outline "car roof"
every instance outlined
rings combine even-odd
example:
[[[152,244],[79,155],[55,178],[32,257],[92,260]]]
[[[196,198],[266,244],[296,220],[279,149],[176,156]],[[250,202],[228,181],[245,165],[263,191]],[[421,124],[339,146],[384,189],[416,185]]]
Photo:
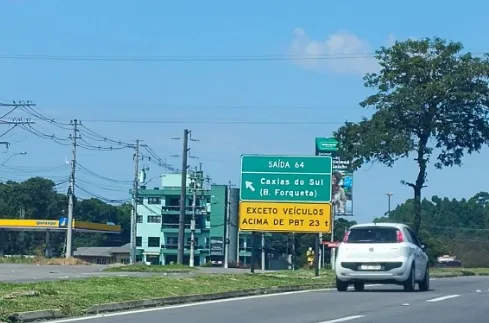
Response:
[[[353,229],[365,227],[376,227],[393,228],[400,229],[404,228],[408,228],[410,227],[406,225],[401,223],[377,223],[371,222],[373,223],[357,224],[356,224],[350,227],[349,229]]]

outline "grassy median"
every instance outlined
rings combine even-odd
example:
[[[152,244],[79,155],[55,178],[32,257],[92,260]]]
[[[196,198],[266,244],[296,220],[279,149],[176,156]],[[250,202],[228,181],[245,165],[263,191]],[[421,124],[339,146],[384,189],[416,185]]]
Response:
[[[163,266],[159,265],[134,264],[134,265],[115,266],[106,269],[103,271],[112,272],[137,272],[160,273],[187,273],[197,271],[199,267],[191,267],[184,265],[177,265],[179,264],[171,265],[167,265]]]
[[[460,267],[462,268],[435,268],[431,269],[430,274],[431,277],[436,277],[441,278],[445,277],[464,276],[489,276],[489,268],[464,268]]]
[[[305,276],[244,274],[223,274],[221,275],[202,275],[191,277],[115,277],[93,278],[81,280],[72,280],[30,283],[6,283],[0,284],[0,318],[5,318],[10,314],[18,312],[51,309],[60,309],[66,315],[78,315],[82,314],[93,305],[134,300],[214,293],[221,292],[280,286],[303,285],[311,285],[311,287],[327,284],[333,286],[332,276],[328,274],[322,275],[316,279],[312,279],[312,275]]]

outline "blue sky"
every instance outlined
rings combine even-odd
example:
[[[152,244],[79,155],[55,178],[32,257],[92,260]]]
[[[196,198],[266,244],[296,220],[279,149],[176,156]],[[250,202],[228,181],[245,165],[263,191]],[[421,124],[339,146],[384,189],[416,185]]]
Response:
[[[247,1],[242,3],[212,0],[204,1],[66,1],[61,0],[27,1],[2,0],[0,4],[0,101],[33,100],[40,113],[65,123],[77,118],[88,128],[112,139],[126,141],[141,139],[169,163],[179,167],[180,159],[171,156],[181,154],[181,141],[170,139],[181,136],[185,127],[200,141],[191,143],[192,166],[202,162],[204,169],[215,183],[239,183],[240,155],[245,153],[302,155],[314,153],[314,137],[328,136],[346,120],[357,120],[370,113],[357,105],[370,92],[363,87],[362,74],[376,67],[371,59],[336,59],[316,61],[275,60],[271,61],[126,61],[27,60],[6,58],[10,56],[27,55],[99,57],[204,57],[263,57],[366,54],[397,39],[438,36],[463,42],[468,50],[476,52],[488,51],[484,20],[489,4],[482,1],[448,2],[442,8],[436,2],[414,1],[388,4],[384,1]],[[40,138],[18,127],[1,139],[11,141],[10,150],[0,156],[4,158],[25,150],[27,155],[13,157],[0,171],[0,177],[19,180],[38,175],[60,182],[68,178],[69,168],[65,162],[72,149],[48,139]],[[410,188],[401,186],[400,180],[413,180],[417,172],[413,160],[405,160],[390,169],[380,165],[368,165],[355,173],[354,208],[357,220],[362,222],[383,214],[387,208],[386,192],[392,192],[394,205],[413,195]],[[79,148],[78,162],[91,171],[117,181],[104,180],[85,171],[78,171],[78,185],[87,191],[111,199],[126,199],[132,176],[132,150],[106,152]],[[425,196],[469,197],[481,190],[486,190],[489,177],[484,165],[489,155],[486,148],[481,154],[467,157],[463,167],[439,171],[430,169]],[[66,138],[70,132],[37,119],[34,129]],[[152,120],[156,123],[131,123],[99,122],[103,120]],[[149,179],[165,171],[150,163]],[[17,111],[10,116],[29,116],[25,112]],[[90,139],[82,133],[87,142],[108,146]],[[87,193],[78,190],[78,196],[89,197]],[[67,185],[63,184],[58,188],[65,193]],[[156,180],[150,186],[160,185]]]

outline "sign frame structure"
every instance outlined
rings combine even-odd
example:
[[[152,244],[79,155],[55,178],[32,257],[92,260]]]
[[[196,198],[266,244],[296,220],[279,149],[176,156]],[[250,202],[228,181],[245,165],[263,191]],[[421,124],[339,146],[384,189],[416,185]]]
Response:
[[[333,161],[331,156],[299,155],[268,155],[246,154],[241,156],[241,172],[240,201],[270,202],[279,203],[330,203],[332,198],[331,184],[333,173]],[[293,196],[286,196],[279,198],[274,197],[268,198],[263,194],[274,187],[286,187],[294,183],[295,187],[315,188],[313,195],[306,198],[293,198]],[[288,169],[269,170],[266,166],[269,162],[278,162],[289,163]],[[267,175],[271,184],[260,184],[256,188],[253,186],[260,175]],[[309,172],[308,169],[316,167],[323,167],[324,171],[323,161],[327,167],[326,172],[318,171]],[[250,165],[253,161],[258,164],[267,162],[260,168],[255,166],[247,167],[247,158]],[[312,167],[308,167],[308,162],[313,160],[316,165]],[[317,183],[317,185],[304,185],[306,180],[310,182]],[[326,196],[321,196],[318,191],[327,191]],[[273,185],[273,181],[280,182]],[[255,182],[251,181],[252,178]],[[253,193],[258,192],[258,194]]]
[[[331,233],[333,226],[332,192],[333,160],[332,156],[298,155],[270,155],[246,154],[241,156],[241,175],[239,217],[239,230],[251,232],[274,232],[319,233]],[[267,209],[269,213],[251,215],[249,209]],[[289,193],[277,198],[277,191]],[[257,177],[261,183],[254,188],[253,184],[257,182]],[[303,195],[297,196],[298,194],[292,192],[294,188]],[[275,197],[267,192],[274,190]],[[254,223],[246,223],[246,219]],[[269,214],[273,208],[273,214]]]
[[[269,202],[241,201],[239,207],[239,227],[240,231],[277,232],[314,233],[331,233],[332,229],[332,207],[331,203],[312,203],[278,202]]]
[[[315,137],[315,156],[330,156],[332,159],[334,182],[332,186],[333,202],[332,200],[335,216],[354,216],[354,200],[353,195],[354,187],[354,173],[351,167],[350,161],[341,159],[337,152],[338,141],[332,137]],[[338,185],[334,185],[336,182]]]

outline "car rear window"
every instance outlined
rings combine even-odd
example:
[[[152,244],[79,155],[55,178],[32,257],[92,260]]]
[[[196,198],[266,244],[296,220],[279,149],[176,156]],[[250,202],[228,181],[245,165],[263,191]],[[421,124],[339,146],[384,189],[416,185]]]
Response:
[[[397,243],[397,229],[393,228],[367,227],[363,227],[361,228],[355,228],[351,229],[348,238],[347,243]]]

